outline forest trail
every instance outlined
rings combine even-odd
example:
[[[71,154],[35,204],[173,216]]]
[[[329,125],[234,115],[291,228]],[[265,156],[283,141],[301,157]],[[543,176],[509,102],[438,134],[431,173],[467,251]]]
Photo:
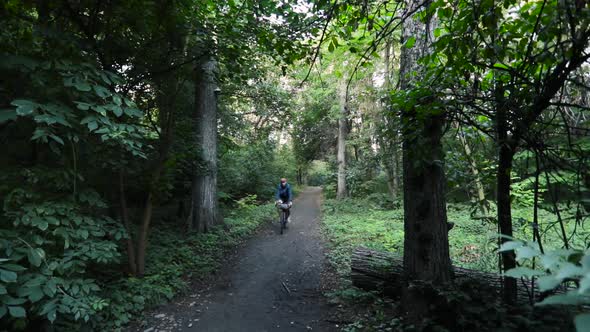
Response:
[[[285,234],[280,235],[278,221],[268,225],[257,235],[252,238],[229,259],[218,273],[218,277],[208,289],[196,290],[151,314],[145,327],[136,331],[154,332],[159,331],[205,331],[209,332],[252,331],[336,331],[334,325],[327,322],[328,307],[321,292],[321,274],[325,266],[323,249],[319,232],[321,188],[309,187],[304,190],[295,201],[292,212],[292,221]]]

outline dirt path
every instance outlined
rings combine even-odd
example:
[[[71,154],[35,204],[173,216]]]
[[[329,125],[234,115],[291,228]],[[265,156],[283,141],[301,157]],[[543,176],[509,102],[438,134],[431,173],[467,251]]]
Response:
[[[321,191],[319,188],[308,188],[296,199],[292,212],[292,222],[284,235],[280,235],[277,221],[269,225],[259,234],[246,243],[218,274],[220,276],[209,289],[197,291],[153,313],[144,328],[138,331],[154,332],[159,331],[205,331],[209,332],[224,331],[336,331],[334,325],[327,322],[328,307],[321,293],[321,273],[324,267],[324,256],[319,233],[319,222]]]

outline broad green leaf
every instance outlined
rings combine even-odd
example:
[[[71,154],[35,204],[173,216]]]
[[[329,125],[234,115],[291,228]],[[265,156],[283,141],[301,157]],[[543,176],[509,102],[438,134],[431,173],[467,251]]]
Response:
[[[519,267],[508,270],[505,274],[506,276],[511,277],[517,278],[524,277],[531,278],[535,276],[539,276],[544,274],[543,272],[524,267]]]
[[[2,269],[0,269],[0,280],[7,283],[16,282],[17,278],[17,274],[15,272]]]
[[[88,103],[82,102],[76,102],[77,108],[81,110],[88,110],[90,109],[92,105]]]
[[[3,303],[7,305],[17,306],[23,304],[27,302],[28,301],[24,298],[14,298],[10,296],[6,295],[0,297],[0,303]]]
[[[13,121],[17,119],[17,114],[16,110],[8,109],[3,109],[1,110],[0,111],[0,124],[10,121]]]
[[[96,94],[100,97],[104,99],[108,97],[112,94],[109,90],[102,86],[98,85],[94,85],[93,88]]]
[[[417,38],[413,36],[409,38],[408,39],[405,44],[406,49],[407,48],[411,48],[415,45],[416,39]]]
[[[7,311],[7,306],[5,305],[0,305],[0,319],[4,317],[6,315]]]
[[[588,332],[590,329],[590,314],[586,313],[587,314],[580,314],[576,316],[574,322],[575,320],[576,331],[579,332]]]
[[[584,256],[581,260],[581,262],[580,262],[584,270],[585,273],[590,272],[590,251],[587,251]]]
[[[92,121],[88,123],[88,128],[91,132],[92,131],[98,128],[98,125],[96,121]]]
[[[508,251],[523,247],[524,245],[524,243],[520,241],[507,241],[501,245],[498,251],[501,252]]]
[[[45,257],[45,252],[40,248],[30,248],[27,252],[27,257],[30,263],[35,266],[38,267],[40,266],[42,262]]]
[[[564,305],[577,305],[585,303],[584,298],[580,296],[573,295],[569,293],[567,294],[559,294],[550,296],[543,300],[542,302],[538,303],[538,305],[553,305],[557,304]]]
[[[88,92],[92,90],[92,88],[88,83],[82,82],[76,82],[78,83],[74,83],[74,87],[78,90],[84,92]]]
[[[6,286],[0,285],[0,295],[8,294],[7,293],[7,289],[4,287]]]
[[[21,272],[26,270],[28,269],[24,267],[16,264],[3,264],[1,267],[4,269],[11,271],[17,272]]]
[[[583,274],[583,272],[582,268],[573,264],[568,262],[568,263],[563,264],[560,268],[556,276],[558,278],[563,280],[564,279],[577,277]]]
[[[11,105],[16,106],[17,106],[16,110],[16,114],[20,116],[27,116],[33,113],[33,112],[38,106],[37,104],[29,100],[15,100],[11,102]]]
[[[540,257],[540,261],[543,266],[547,269],[552,269],[561,261],[560,256],[557,255],[553,253],[547,253],[541,256]]]
[[[551,290],[558,286],[561,282],[561,280],[556,278],[551,275],[547,275],[549,276],[542,276],[538,278],[538,282],[540,292]]]
[[[53,139],[53,140],[61,145],[64,145],[65,144],[63,140],[60,137],[53,134],[50,134],[49,137]],[[45,229],[47,228],[46,226]]]
[[[517,248],[515,251],[517,260],[528,259],[535,257],[541,254],[541,252],[532,248],[528,246],[523,246],[525,247]]]
[[[19,306],[8,306],[8,310],[11,316],[15,318],[22,318],[26,317],[26,312],[24,308]]]
[[[40,300],[44,297],[44,294],[42,288],[39,286],[32,288],[29,295],[28,296],[29,300],[34,303]]]
[[[57,285],[54,279],[51,279],[43,286],[43,290],[46,295],[50,297],[53,297],[56,293],[57,289]]]
[[[588,274],[581,279],[581,280],[579,284],[578,292],[581,294],[585,293],[586,292],[590,289],[590,275]]]
[[[113,113],[118,117],[119,117],[123,114],[123,110],[120,106],[116,105],[112,107]]]

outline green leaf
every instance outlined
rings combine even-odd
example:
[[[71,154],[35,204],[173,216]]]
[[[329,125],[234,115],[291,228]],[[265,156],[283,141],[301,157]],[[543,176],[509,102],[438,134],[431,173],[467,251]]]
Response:
[[[118,95],[113,95],[112,98],[113,102],[118,106],[121,106],[122,105],[122,101],[120,96]]]
[[[108,97],[112,94],[109,90],[104,87],[99,85],[94,85],[93,88],[96,94],[100,97],[104,99]]]
[[[440,36],[443,29],[439,27],[440,28],[435,28],[434,31],[434,35],[437,39]]]
[[[8,294],[7,293],[7,289],[4,287],[6,286],[0,285],[0,295]]]
[[[78,90],[84,92],[88,92],[92,90],[92,88],[88,83],[82,82],[76,82],[78,83],[74,83],[74,87]]]
[[[579,285],[578,292],[578,293],[582,294],[586,292],[590,289],[590,275],[585,275],[581,280]]]
[[[3,304],[15,306],[23,304],[27,302],[28,301],[24,298],[14,298],[10,296],[6,295],[0,297],[0,303],[5,303]]]
[[[75,102],[77,106],[78,109],[85,111],[90,109],[92,105],[88,103],[82,102]]]
[[[15,100],[11,102],[11,105],[16,106],[17,106],[16,110],[16,114],[20,116],[27,116],[33,113],[33,112],[38,106],[37,104],[29,100]]]
[[[53,139],[56,142],[62,145],[64,145],[65,144],[63,140],[59,137],[53,134],[50,134],[49,137]]]
[[[88,128],[91,132],[92,131],[98,128],[98,125],[96,121],[92,121],[88,123]]]
[[[492,66],[495,68],[503,69],[507,69],[510,68],[506,65],[501,63],[496,63]]]
[[[6,315],[7,311],[7,306],[3,305],[0,305],[0,319],[4,317]]]
[[[123,110],[120,106],[116,105],[112,107],[113,113],[118,117],[119,117],[123,114]]]
[[[550,296],[543,300],[542,302],[538,303],[538,305],[554,305],[558,304],[563,305],[577,305],[585,303],[584,298],[585,297],[573,295],[570,293],[567,294],[559,294]]]
[[[16,120],[17,116],[17,114],[16,110],[8,109],[2,109],[4,110],[0,110],[0,124],[10,121],[12,121]]]
[[[29,295],[28,296],[29,300],[34,303],[40,300],[44,297],[44,293],[41,287],[39,286],[32,288]]]
[[[501,245],[498,251],[501,252],[510,251],[515,249],[520,248],[524,246],[524,243],[520,241],[507,241]]]
[[[587,314],[580,314],[575,317],[574,322],[575,320],[576,331],[579,332],[588,332],[588,331],[590,327],[590,314],[585,313]]]
[[[38,267],[40,266],[42,262],[45,257],[45,252],[40,248],[30,248],[27,253],[27,257],[30,263],[35,266]]]
[[[409,49],[413,47],[414,46],[416,41],[416,37],[412,36],[413,37],[408,38],[405,44],[405,47]]]
[[[539,277],[538,281],[539,289],[541,292],[551,290],[558,286],[561,282],[561,280],[554,277],[554,276],[549,275],[547,276],[543,276]]]
[[[517,248],[515,251],[517,260],[528,259],[535,257],[541,254],[541,252],[535,249],[528,246],[523,246],[525,247]]]
[[[564,263],[560,268],[558,273],[557,273],[556,277],[562,280],[564,279],[577,277],[583,274],[583,272],[582,268],[571,263]]]
[[[553,253],[548,253],[541,256],[540,257],[541,264],[547,269],[553,269],[555,265],[559,263],[561,259],[560,260],[560,256]]]
[[[28,269],[24,267],[16,264],[3,264],[2,267],[4,269],[16,272],[21,272],[26,270]]]
[[[15,272],[2,269],[0,269],[0,280],[7,283],[16,282],[17,278],[17,274]]]
[[[44,285],[43,290],[44,292],[47,296],[52,297],[56,294],[57,289],[57,285],[54,279],[51,279]]]
[[[26,317],[26,312],[24,308],[19,306],[9,306],[8,309],[9,312],[12,317],[17,318],[22,318]]]

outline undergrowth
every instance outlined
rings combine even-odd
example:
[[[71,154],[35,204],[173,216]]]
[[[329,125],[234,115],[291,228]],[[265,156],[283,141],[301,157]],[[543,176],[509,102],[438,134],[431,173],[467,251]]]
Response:
[[[340,201],[328,199],[324,202],[322,229],[328,244],[328,262],[336,272],[339,279],[337,289],[328,294],[330,301],[349,311],[344,331],[418,331],[415,327],[405,324],[401,314],[399,299],[385,298],[376,293],[368,292],[353,287],[349,278],[351,252],[359,246],[403,255],[403,209],[396,203],[369,199],[349,199]],[[501,304],[494,292],[485,285],[460,283],[449,289],[431,290],[429,295],[432,317],[424,317],[425,331],[562,331],[573,330],[569,312],[553,308],[541,309],[525,305],[508,308]],[[494,237],[497,232],[497,226],[485,218],[478,219],[472,218],[469,205],[453,204],[448,206],[448,220],[455,224],[449,235],[450,254],[454,265],[467,268],[492,272],[497,270],[497,241]],[[529,234],[530,209],[516,209],[512,212],[516,221],[515,237],[526,238]],[[548,246],[559,245],[558,234],[549,232],[545,236]],[[549,223],[555,221],[555,216],[548,211],[540,210],[539,219]],[[587,235],[579,232],[580,239]],[[349,318],[352,311],[354,319]]]

